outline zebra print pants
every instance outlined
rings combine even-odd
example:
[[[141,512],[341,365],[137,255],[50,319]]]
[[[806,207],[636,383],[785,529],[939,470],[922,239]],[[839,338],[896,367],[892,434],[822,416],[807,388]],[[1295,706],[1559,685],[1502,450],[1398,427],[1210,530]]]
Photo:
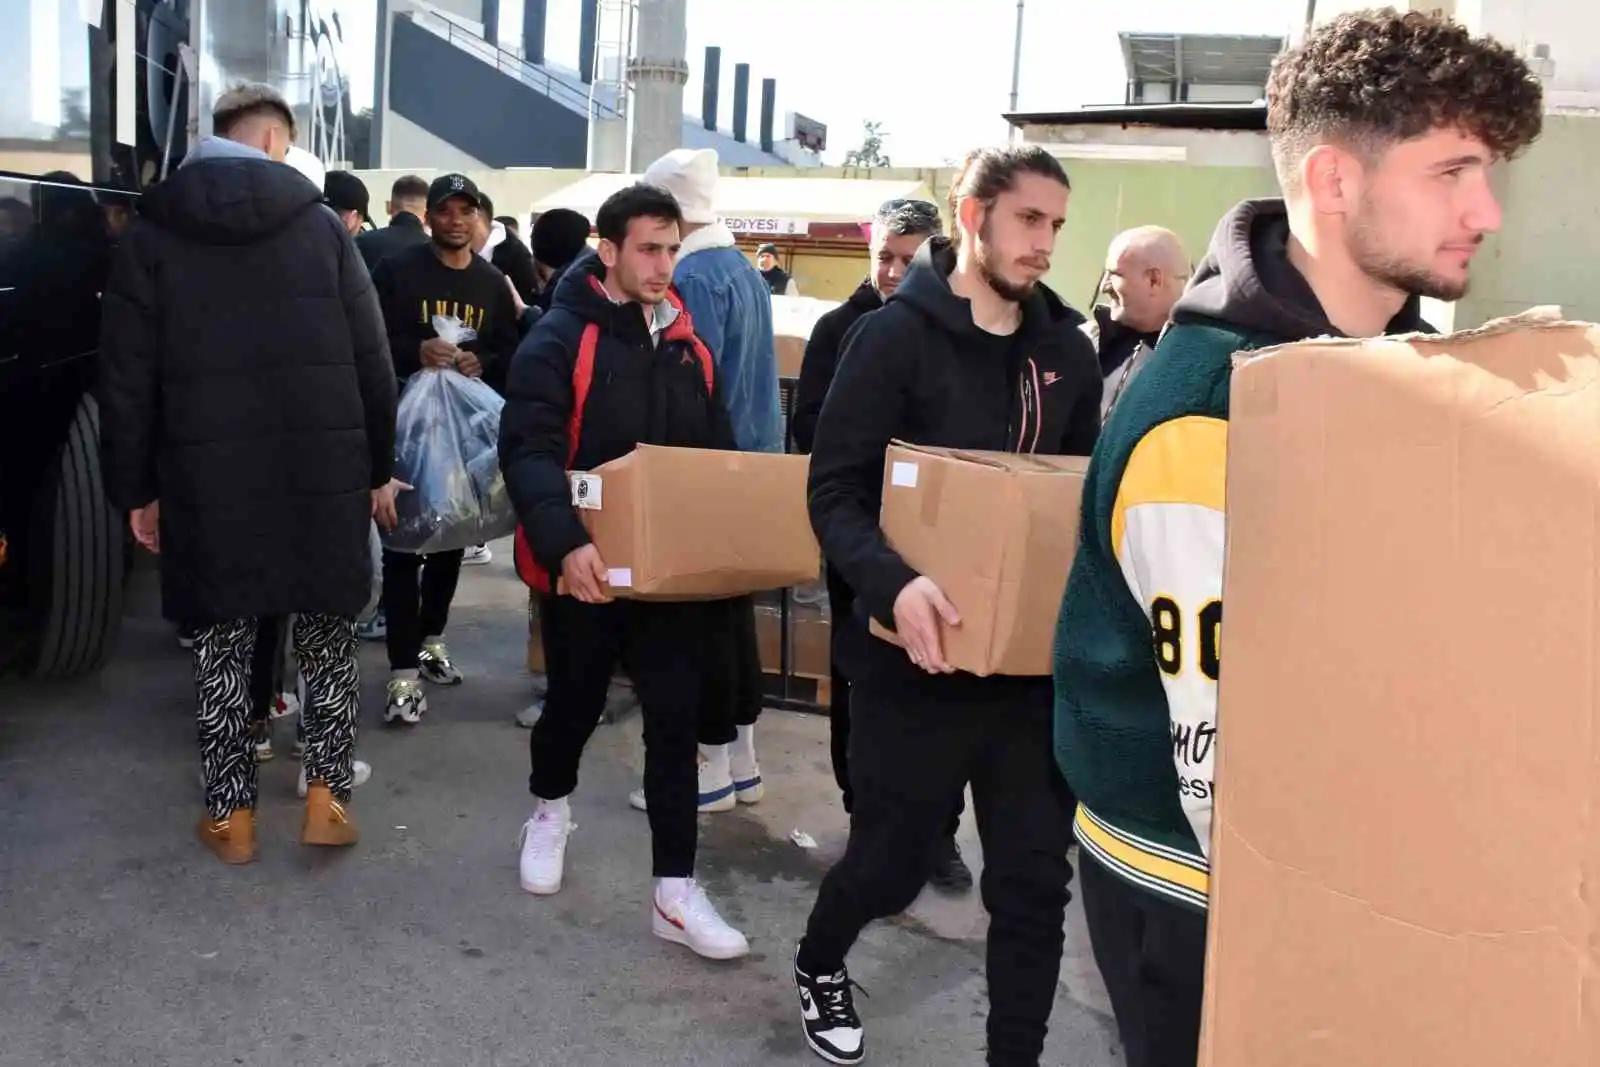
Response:
[[[195,645],[195,671],[198,701],[198,730],[207,806],[211,818],[223,818],[232,811],[256,806],[257,765],[250,733],[250,673],[259,621],[248,617],[216,624],[200,632]],[[294,618],[292,642],[306,686],[306,702],[302,710],[307,778],[326,782],[337,799],[350,801],[352,760],[359,696],[358,645],[354,619],[302,613]]]

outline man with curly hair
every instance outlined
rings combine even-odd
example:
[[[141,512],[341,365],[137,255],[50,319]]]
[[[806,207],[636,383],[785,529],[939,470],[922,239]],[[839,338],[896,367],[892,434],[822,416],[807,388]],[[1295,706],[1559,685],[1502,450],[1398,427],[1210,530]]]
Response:
[[[1088,474],[1082,510],[1083,535],[1061,611],[1056,642],[1056,751],[1060,767],[1080,801],[1074,828],[1082,847],[1081,890],[1095,956],[1112,1001],[1129,1067],[1192,1067],[1197,1058],[1208,889],[1225,520],[1224,481],[1231,360],[1236,351],[1325,335],[1361,337],[1429,329],[1419,316],[1420,297],[1456,300],[1466,292],[1471,262],[1484,237],[1502,224],[1489,168],[1521,153],[1541,132],[1543,95],[1535,76],[1511,50],[1437,15],[1386,10],[1346,13],[1318,28],[1275,62],[1267,92],[1269,132],[1283,199],[1245,201],[1224,217],[1148,368],[1131,382],[1102,431]]]

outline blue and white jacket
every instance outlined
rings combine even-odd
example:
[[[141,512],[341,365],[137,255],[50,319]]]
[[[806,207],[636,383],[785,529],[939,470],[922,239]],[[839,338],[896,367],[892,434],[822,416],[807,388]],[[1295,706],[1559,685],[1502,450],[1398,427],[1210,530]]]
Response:
[[[724,402],[732,421],[737,447],[742,451],[783,452],[784,432],[780,401],[770,293],[758,270],[736,246],[735,238],[725,225],[717,221],[685,237],[675,269],[674,283],[695,325],[696,332],[715,357]]]

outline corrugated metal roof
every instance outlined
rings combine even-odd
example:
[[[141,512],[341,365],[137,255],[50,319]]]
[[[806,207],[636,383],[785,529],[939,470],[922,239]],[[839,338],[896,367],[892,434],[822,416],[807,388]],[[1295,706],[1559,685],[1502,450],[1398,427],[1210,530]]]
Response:
[[[1137,104],[1082,108],[1069,111],[1006,114],[1004,118],[1014,126],[1075,126],[1140,125],[1181,129],[1224,130],[1264,130],[1266,126],[1266,107],[1258,104]]]
[[[1265,86],[1273,59],[1284,47],[1283,37],[1264,35],[1225,35],[1122,32],[1119,36],[1123,52],[1127,78],[1135,81],[1223,85]]]

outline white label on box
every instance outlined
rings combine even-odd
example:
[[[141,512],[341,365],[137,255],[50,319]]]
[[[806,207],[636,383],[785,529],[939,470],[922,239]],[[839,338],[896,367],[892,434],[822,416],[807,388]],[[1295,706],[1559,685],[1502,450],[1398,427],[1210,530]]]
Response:
[[[602,510],[602,478],[596,475],[579,472],[570,472],[569,477],[572,493],[572,505],[576,508],[587,510]]]
[[[901,461],[897,461],[892,464],[891,475],[891,485],[898,487],[916,488],[918,481],[918,466],[914,463]]]
[[[632,584],[631,568],[610,568],[607,579],[609,585],[618,588],[631,588]]]

